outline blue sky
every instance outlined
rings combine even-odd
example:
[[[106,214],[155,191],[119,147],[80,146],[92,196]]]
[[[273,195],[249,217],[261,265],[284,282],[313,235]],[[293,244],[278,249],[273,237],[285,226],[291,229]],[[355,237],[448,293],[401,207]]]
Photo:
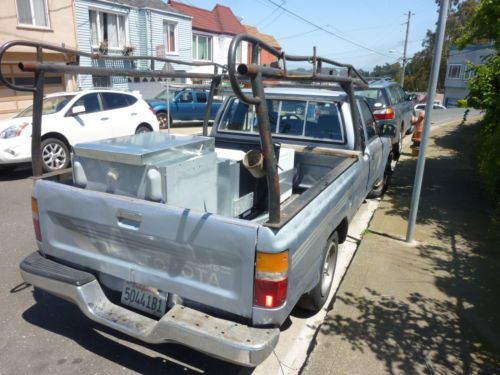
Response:
[[[186,3],[211,10],[216,3],[229,6],[236,15],[243,18],[242,22],[256,26],[264,33],[272,34],[289,54],[312,54],[312,46],[317,45],[319,55],[353,64],[356,68],[369,69],[378,64],[392,63],[402,56],[405,31],[406,14],[410,9],[415,15],[411,18],[408,49],[408,57],[420,50],[422,40],[425,36],[427,29],[435,30],[435,26],[438,16],[435,0],[424,0],[412,1],[380,0],[374,1],[360,0],[277,0],[273,1],[332,32],[378,52],[379,54],[349,43],[317,29],[285,13],[267,0],[181,0]]]

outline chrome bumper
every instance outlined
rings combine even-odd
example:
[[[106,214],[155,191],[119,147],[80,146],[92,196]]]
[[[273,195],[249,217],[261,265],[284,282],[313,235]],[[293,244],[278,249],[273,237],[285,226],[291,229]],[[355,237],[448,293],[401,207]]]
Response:
[[[147,317],[110,302],[96,279],[92,274],[71,268],[43,257],[37,252],[27,257],[20,265],[22,278],[29,284],[76,304],[87,317],[99,323],[148,343],[176,342],[220,359],[245,366],[255,367],[271,354],[279,339],[279,329],[255,328],[211,316],[181,305],[175,305],[158,321]]]

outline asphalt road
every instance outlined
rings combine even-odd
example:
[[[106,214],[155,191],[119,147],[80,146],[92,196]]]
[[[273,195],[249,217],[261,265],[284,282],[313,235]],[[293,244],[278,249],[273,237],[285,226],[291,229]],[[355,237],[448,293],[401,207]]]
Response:
[[[177,344],[147,345],[110,330],[89,320],[72,304],[23,284],[18,268],[19,262],[35,249],[31,219],[30,198],[32,183],[28,166],[9,173],[0,172],[0,204],[2,215],[0,230],[0,374],[135,374],[183,374],[196,373],[223,374],[249,373],[260,374],[297,373],[306,359],[308,346],[314,338],[315,329],[322,321],[326,311],[310,316],[297,309],[283,327],[280,342],[272,356],[254,371],[227,364]],[[334,289],[340,284],[343,274],[347,269],[355,252],[360,235],[368,223],[377,205],[378,201],[366,201],[356,216],[356,225],[352,225],[348,241],[340,249],[338,268],[340,272],[336,275]],[[174,129],[184,133],[198,133],[201,128],[195,126]],[[450,113],[451,118],[445,116],[435,123],[461,118],[459,113]]]

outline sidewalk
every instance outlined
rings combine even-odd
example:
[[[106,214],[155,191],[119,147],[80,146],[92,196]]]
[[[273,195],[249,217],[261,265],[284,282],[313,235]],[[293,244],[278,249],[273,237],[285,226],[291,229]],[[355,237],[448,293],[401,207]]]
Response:
[[[387,373],[466,374],[472,373],[491,374],[500,372],[500,224],[491,222],[488,202],[481,194],[471,155],[474,124],[458,125],[449,124],[432,130],[431,134],[415,238],[418,242],[414,247],[404,243],[416,161],[416,157],[406,154],[401,157],[387,193],[373,218],[347,274],[317,335],[312,352],[304,369],[304,374],[383,374]]]

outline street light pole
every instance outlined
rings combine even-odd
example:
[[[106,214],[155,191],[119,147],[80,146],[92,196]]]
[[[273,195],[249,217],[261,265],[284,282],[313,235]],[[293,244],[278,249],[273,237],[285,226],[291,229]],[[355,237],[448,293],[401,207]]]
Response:
[[[436,32],[437,38],[436,43],[434,47],[432,64],[426,102],[426,113],[422,138],[417,164],[413,190],[406,238],[406,242],[411,243],[413,239],[421,190],[426,157],[426,152],[430,130],[431,118],[432,111],[438,79],[445,33],[446,23],[449,5],[449,0],[441,0],[441,5],[439,15],[439,19]]]
[[[401,82],[401,87],[405,88],[404,87],[405,71],[406,62],[407,60],[406,58],[407,50],[407,46],[409,33],[410,19],[412,15],[411,11],[408,11],[408,18],[406,24],[406,34],[405,38],[403,55],[402,62]]]

